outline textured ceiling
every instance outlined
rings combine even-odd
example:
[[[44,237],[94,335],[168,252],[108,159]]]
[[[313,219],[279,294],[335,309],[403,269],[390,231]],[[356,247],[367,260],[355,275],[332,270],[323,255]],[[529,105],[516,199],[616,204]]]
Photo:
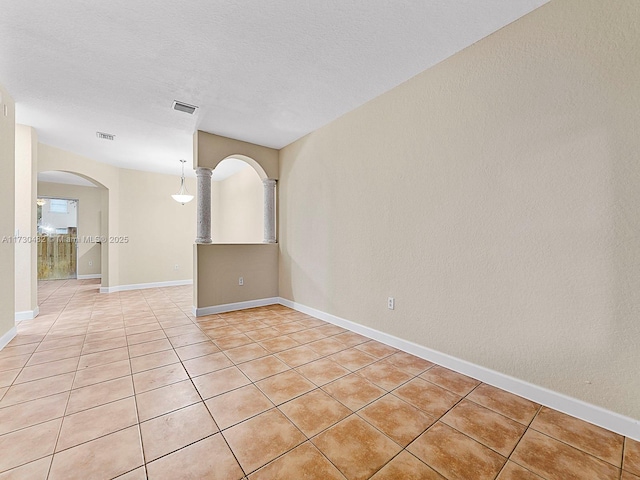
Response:
[[[276,148],[284,146],[439,62],[543,4],[548,0],[378,0],[302,2],[291,0],[262,0],[230,1],[195,0],[186,2],[149,0],[96,2],[76,0],[0,0],[0,81],[16,99],[17,121],[35,127],[41,141],[116,166],[179,174],[179,158],[192,158],[192,133],[197,129]],[[170,109],[174,99],[201,106],[193,116]],[[114,142],[96,139],[96,130],[117,135]]]

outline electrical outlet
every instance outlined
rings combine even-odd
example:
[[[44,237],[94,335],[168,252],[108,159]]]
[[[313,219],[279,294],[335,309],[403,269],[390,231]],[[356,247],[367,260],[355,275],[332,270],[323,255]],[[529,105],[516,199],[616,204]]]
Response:
[[[89,260],[88,264],[90,265],[88,266],[92,266],[93,264],[92,260]]]
[[[243,277],[239,277],[238,284],[239,286],[243,286],[244,285],[244,281]]]
[[[179,269],[179,265],[177,264],[174,265],[174,270],[178,270]]]
[[[395,301],[394,297],[388,297],[388,303],[387,305],[389,310],[394,310],[395,306]]]

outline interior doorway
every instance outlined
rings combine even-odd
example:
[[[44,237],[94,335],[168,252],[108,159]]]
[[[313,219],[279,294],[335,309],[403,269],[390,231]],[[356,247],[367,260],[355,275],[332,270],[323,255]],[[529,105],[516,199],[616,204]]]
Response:
[[[79,203],[77,199],[45,197],[38,197],[37,202],[38,280],[52,280],[77,278],[78,208]]]

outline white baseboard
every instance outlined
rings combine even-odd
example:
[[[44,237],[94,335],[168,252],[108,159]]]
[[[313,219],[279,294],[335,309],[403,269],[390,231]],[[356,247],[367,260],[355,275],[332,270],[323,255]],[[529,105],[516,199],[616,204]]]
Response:
[[[79,280],[86,279],[101,279],[103,275],[99,274],[85,274],[83,275],[77,275],[77,279]]]
[[[160,282],[135,284],[114,286],[110,287],[100,287],[100,293],[112,293],[122,291],[137,290],[142,289],[157,288],[175,286],[191,285],[193,283],[193,279],[188,279],[186,280],[181,280]]]
[[[583,401],[472,363],[397,337],[280,297],[278,303],[314,317],[339,326],[453,370],[533,401],[617,433],[640,441],[640,420],[633,419]]]
[[[17,334],[17,328],[18,327],[14,326],[2,336],[0,336],[0,352]]]
[[[29,320],[33,319],[37,317],[39,313],[39,307],[36,307],[34,310],[28,311],[15,312],[15,322],[20,322],[24,320]]]
[[[261,299],[225,304],[199,308],[193,307],[192,312],[196,317],[214,314],[246,309],[269,305],[278,304],[280,300],[279,296],[278,297],[265,298]]]

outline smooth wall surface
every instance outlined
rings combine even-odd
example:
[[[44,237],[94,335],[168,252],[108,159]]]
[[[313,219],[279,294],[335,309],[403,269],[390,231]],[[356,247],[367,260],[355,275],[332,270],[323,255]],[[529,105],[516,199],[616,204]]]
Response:
[[[78,253],[77,272],[78,276],[87,275],[101,275],[101,245],[95,242],[89,241],[88,237],[94,238],[101,235],[102,195],[106,193],[104,187],[93,187],[43,182],[38,182],[38,196],[43,196],[78,200]]]
[[[196,237],[196,200],[183,205],[172,199],[171,195],[179,189],[180,177],[176,176],[125,169],[119,169],[120,187],[120,235],[128,237],[128,243],[120,245],[120,285],[160,282],[191,279],[193,275],[192,247]],[[196,192],[195,179],[186,178],[187,189],[191,192]]]
[[[214,243],[262,243],[264,236],[264,189],[261,179],[252,167],[248,166],[242,170],[221,181],[212,181],[212,239]]]
[[[0,237],[12,237],[15,233],[15,146],[15,106],[12,98],[4,87],[0,84],[0,169],[1,173],[0,178]],[[14,244],[10,242],[0,242],[0,341],[15,325],[15,305],[14,268],[15,264],[14,251]]]
[[[24,272],[30,272],[37,267],[37,244],[29,239],[33,240],[37,235],[36,227],[37,215],[36,197],[37,193],[37,150],[38,144],[36,131],[31,127],[17,124],[16,128],[15,153],[15,230],[27,241],[15,243],[15,312],[26,312],[27,316],[33,316],[37,308],[37,278],[32,275],[25,275]]]
[[[229,245],[219,244],[200,245],[194,245],[194,261],[197,265],[196,270],[194,289],[194,305],[199,308],[270,298],[278,296],[278,244]],[[239,286],[239,277],[243,277],[244,285]]]
[[[640,5],[637,1],[555,0],[402,85],[281,150],[279,192],[280,296],[640,420],[640,234],[640,135],[640,22]],[[388,296],[395,296],[396,310],[387,310]]]

